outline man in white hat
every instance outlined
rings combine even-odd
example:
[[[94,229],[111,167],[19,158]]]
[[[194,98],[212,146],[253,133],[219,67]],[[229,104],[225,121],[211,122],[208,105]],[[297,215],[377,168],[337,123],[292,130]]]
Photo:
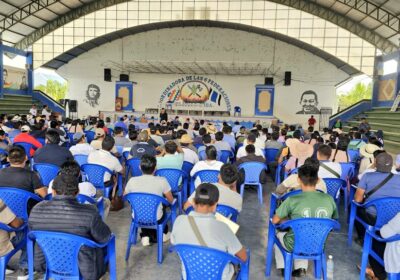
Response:
[[[199,160],[199,158],[196,152],[195,152],[191,149],[189,147],[193,142],[192,138],[187,134],[184,134],[179,141],[182,148],[182,150],[184,154],[184,161],[191,162],[189,163],[196,164]]]
[[[21,128],[21,133],[17,135],[14,139],[14,144],[16,144],[22,142],[32,144],[33,148],[30,152],[30,155],[33,156],[35,150],[36,150],[42,147],[42,144],[32,136],[29,133],[31,130],[29,126],[27,125],[23,125]]]
[[[360,164],[359,173],[362,174],[366,170],[373,164],[374,160],[374,152],[381,149],[377,146],[377,145],[369,143],[361,147],[359,151],[362,158]]]

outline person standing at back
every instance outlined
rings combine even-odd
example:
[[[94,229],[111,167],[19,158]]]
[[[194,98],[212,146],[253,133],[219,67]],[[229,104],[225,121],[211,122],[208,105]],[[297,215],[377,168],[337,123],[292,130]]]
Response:
[[[302,193],[290,197],[283,201],[277,210],[272,220],[272,224],[278,224],[290,219],[290,220],[302,218],[321,218],[338,219],[338,214],[336,205],[333,199],[330,195],[316,191],[316,185],[318,181],[318,169],[313,165],[309,165],[305,164],[298,168],[298,179],[301,186]],[[294,247],[294,234],[291,230],[287,232],[277,232],[277,237],[284,248],[291,252]],[[308,264],[307,260],[300,259],[294,261],[294,270],[292,273],[292,277],[301,277],[306,275]],[[279,248],[275,244],[275,257],[277,268],[283,275],[284,267],[284,261],[283,256]]]

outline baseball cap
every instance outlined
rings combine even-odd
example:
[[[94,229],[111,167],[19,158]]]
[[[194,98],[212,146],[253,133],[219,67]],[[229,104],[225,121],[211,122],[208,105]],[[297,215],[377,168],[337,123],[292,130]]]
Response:
[[[378,172],[382,172],[387,173],[391,172],[393,165],[393,160],[392,156],[387,153],[382,153],[378,155],[375,160],[376,162],[376,169]]]
[[[21,127],[21,131],[24,132],[30,132],[31,130],[29,126],[28,125],[24,125]]]
[[[218,188],[214,185],[210,183],[201,183],[196,189],[194,200],[195,204],[199,204],[210,205],[208,206],[214,205],[218,202],[219,198],[219,192]]]
[[[78,132],[74,133],[73,137],[73,141],[77,142],[77,141],[81,140],[81,138],[85,135],[81,132]]]
[[[96,128],[95,132],[96,136],[96,138],[99,137],[106,135],[105,134],[104,130],[101,128]]]

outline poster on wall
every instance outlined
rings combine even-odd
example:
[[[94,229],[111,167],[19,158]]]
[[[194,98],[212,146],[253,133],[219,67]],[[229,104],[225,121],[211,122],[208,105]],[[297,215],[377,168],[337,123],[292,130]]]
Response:
[[[101,95],[101,91],[99,86],[95,84],[89,84],[87,87],[85,97],[83,101],[91,106],[91,107],[96,108],[98,107],[99,103],[99,99]]]
[[[275,89],[273,85],[256,85],[255,104],[255,115],[264,116],[273,116],[274,110],[273,111],[274,103],[274,95]]]
[[[208,111],[216,111],[231,112],[231,104],[228,95],[218,83],[208,77],[193,75],[191,76],[183,76],[170,83],[163,91],[159,100],[159,106],[169,108],[174,107],[178,109],[198,109]]]
[[[119,110],[126,111],[132,111],[133,109],[133,83],[131,82],[116,82],[116,89],[115,93],[116,99],[116,108],[117,106],[117,100],[121,101],[122,99],[121,105],[121,109]]]
[[[27,71],[24,69],[4,65],[3,68],[3,86],[5,89],[22,90],[26,90],[28,89],[27,80]]]
[[[318,107],[319,103],[318,100],[318,96],[316,92],[312,90],[307,90],[302,93],[302,94],[299,101],[300,107],[299,106],[300,112],[299,110],[296,114],[310,114],[316,115],[320,114],[320,111]]]
[[[119,112],[122,111],[123,105],[123,98],[119,97],[116,97],[115,100],[115,111]]]

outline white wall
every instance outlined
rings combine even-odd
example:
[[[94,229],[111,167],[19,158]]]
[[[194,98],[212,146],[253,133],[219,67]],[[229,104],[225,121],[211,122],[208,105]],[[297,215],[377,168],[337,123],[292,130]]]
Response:
[[[134,35],[117,40],[94,49],[80,56],[59,69],[58,73],[70,81],[68,99],[78,99],[79,116],[85,116],[97,114],[99,110],[108,111],[114,111],[115,85],[114,81],[119,73],[113,72],[113,82],[104,82],[103,69],[115,63],[150,60],[155,61],[222,61],[275,63],[274,68],[276,72],[275,83],[276,82],[274,115],[286,122],[303,122],[310,116],[295,115],[301,108],[299,103],[301,94],[307,90],[313,90],[318,94],[319,102],[319,107],[332,107],[335,111],[336,105],[335,85],[347,78],[348,75],[331,64],[316,56],[299,48],[271,38],[248,32],[225,29],[200,27],[187,27],[151,31]],[[264,83],[264,76],[241,76],[201,75],[212,79],[220,84],[229,97],[232,108],[237,105],[242,107],[242,115],[253,116],[255,100],[255,85]],[[142,111],[150,107],[157,107],[161,94],[170,83],[182,76],[192,75],[192,73],[171,75],[163,74],[130,73],[130,78],[138,83],[134,88],[134,106],[137,111]],[[101,94],[98,106],[92,107],[83,101],[89,84],[97,84],[100,88]],[[292,86],[282,86],[284,71],[292,71]]]

